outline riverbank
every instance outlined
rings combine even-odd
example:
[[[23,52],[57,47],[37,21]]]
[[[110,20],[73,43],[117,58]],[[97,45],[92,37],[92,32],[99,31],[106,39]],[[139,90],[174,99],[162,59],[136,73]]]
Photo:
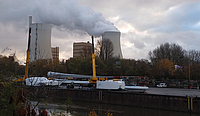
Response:
[[[47,99],[62,100],[66,100],[69,98],[73,101],[80,101],[98,103],[108,104],[117,105],[130,106],[146,108],[158,109],[167,110],[178,111],[183,112],[200,113],[200,97],[196,96],[188,96],[170,95],[154,94],[146,93],[142,93],[127,91],[113,91],[93,90],[72,89],[63,89],[48,87],[43,88],[41,87],[26,87],[25,90],[29,93],[36,93],[37,91],[37,94],[33,96],[32,97],[40,99],[41,98]],[[178,88],[177,91],[178,93]]]

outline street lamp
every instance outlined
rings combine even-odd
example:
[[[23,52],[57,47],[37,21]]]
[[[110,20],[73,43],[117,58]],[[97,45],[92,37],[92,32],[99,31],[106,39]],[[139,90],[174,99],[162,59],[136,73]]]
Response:
[[[188,84],[188,88],[190,88],[190,57],[189,59],[189,73]]]

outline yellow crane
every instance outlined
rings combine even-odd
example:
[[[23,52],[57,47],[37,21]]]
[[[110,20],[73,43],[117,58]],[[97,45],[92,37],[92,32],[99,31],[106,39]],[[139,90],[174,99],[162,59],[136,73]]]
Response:
[[[31,27],[29,27],[29,31],[28,42],[27,55],[26,61],[25,72],[25,76],[22,78],[17,79],[16,81],[19,82],[24,82],[27,77],[28,79],[28,66],[29,62],[30,50],[30,46],[31,32]]]
[[[94,47],[94,38],[92,35],[92,60],[93,72],[93,76],[90,80],[90,83],[96,84],[97,80],[98,80],[96,76],[96,69],[95,60]]]

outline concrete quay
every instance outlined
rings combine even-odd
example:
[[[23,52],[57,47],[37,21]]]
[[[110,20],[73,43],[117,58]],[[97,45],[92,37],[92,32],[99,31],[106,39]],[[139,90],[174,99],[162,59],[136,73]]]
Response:
[[[200,115],[200,97],[199,90],[197,89],[189,89],[167,88],[148,88],[150,89],[145,92],[147,93],[141,93],[133,90],[131,91],[122,91],[100,90],[93,90],[73,89],[69,89],[46,87],[40,88],[42,87],[32,87],[28,88],[27,86],[27,92],[34,93],[36,93],[35,96],[30,96],[38,99],[43,98],[47,99],[51,98],[55,100],[68,100],[69,98],[73,101],[93,102],[98,103],[129,106],[138,107],[149,108],[165,110],[179,111],[182,112],[199,113]]]
[[[162,88],[150,87],[149,90],[146,91],[147,94],[153,94],[160,95],[164,95],[179,96],[184,96],[182,97],[186,96],[195,97],[200,97],[200,89],[190,89],[176,88]]]

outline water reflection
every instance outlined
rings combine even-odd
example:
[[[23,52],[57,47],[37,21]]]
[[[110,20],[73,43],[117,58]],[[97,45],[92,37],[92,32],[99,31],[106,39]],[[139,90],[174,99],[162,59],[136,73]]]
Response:
[[[105,116],[105,115],[108,111],[114,115],[112,116],[199,116],[199,114],[192,114],[188,113],[171,111],[161,110],[150,109],[144,108],[132,107],[115,105],[101,104],[97,103],[81,102],[73,102],[69,103],[69,101],[53,101],[55,102],[44,103],[40,103],[37,108],[39,109],[37,110],[45,108],[48,112],[50,116],[54,115],[55,116],[57,112],[57,115],[60,115],[61,112],[63,116],[88,116],[89,112],[94,109],[98,116]],[[38,103],[36,101],[32,103],[34,104]]]

